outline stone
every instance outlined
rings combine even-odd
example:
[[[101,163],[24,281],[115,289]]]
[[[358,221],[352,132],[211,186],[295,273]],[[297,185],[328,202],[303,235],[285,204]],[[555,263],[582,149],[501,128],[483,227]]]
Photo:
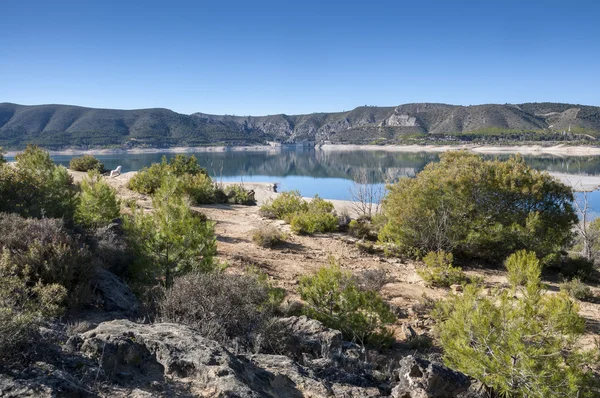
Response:
[[[392,397],[397,398],[453,398],[467,391],[471,383],[469,377],[461,373],[450,369],[438,363],[429,361],[411,356],[407,356],[400,361],[400,368],[395,371],[397,376],[398,382],[392,389]]]
[[[121,312],[133,315],[137,314],[140,308],[139,301],[128,285],[115,275],[103,268],[98,269],[91,285],[94,293],[99,297],[104,310]]]
[[[300,357],[304,354],[309,354],[315,358],[324,357],[329,357],[333,355],[339,355],[342,351],[343,342],[342,333],[339,331],[325,327],[321,322],[302,316],[298,317],[294,317],[282,318],[278,320],[285,328],[288,334],[292,336],[293,346],[288,347],[289,354],[293,357]]]

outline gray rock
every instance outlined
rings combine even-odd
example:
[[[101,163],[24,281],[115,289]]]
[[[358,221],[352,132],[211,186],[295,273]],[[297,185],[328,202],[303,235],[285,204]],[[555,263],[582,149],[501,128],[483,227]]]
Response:
[[[29,367],[25,373],[14,376],[4,374],[0,374],[0,397],[5,398],[52,398],[56,397],[81,398],[96,397],[97,395],[85,389],[74,377],[50,364],[40,362]]]
[[[97,271],[92,283],[93,292],[100,298],[104,310],[122,312],[133,316],[139,311],[140,307],[139,301],[128,285],[115,275],[100,267]]]
[[[303,354],[309,354],[315,358],[328,357],[334,355],[338,355],[342,352],[343,343],[342,332],[325,327],[321,322],[302,316],[298,317],[294,317],[282,318],[278,321],[286,328],[288,333],[293,336],[293,345],[288,347],[289,355],[298,358],[303,356]]]
[[[392,391],[393,398],[453,398],[468,390],[470,383],[469,377],[459,372],[454,371],[440,364],[411,356],[407,356],[400,361],[400,367],[397,371],[398,382]]]
[[[380,395],[377,389],[372,386],[363,386],[358,383],[339,383],[322,380],[314,375],[312,371],[296,363],[288,357],[275,355],[255,355],[248,357],[234,354],[214,341],[203,338],[186,326],[166,323],[156,324],[137,324],[127,320],[117,320],[100,324],[97,328],[82,334],[81,352],[99,363],[108,380],[124,388],[131,389],[152,385],[177,382],[186,385],[186,390],[191,396],[208,397],[371,397]],[[330,337],[329,342],[337,340],[337,333],[302,320],[298,320],[308,335],[322,333]]]

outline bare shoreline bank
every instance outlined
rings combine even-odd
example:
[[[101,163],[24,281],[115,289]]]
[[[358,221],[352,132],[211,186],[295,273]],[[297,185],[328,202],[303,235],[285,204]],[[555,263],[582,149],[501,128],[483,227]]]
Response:
[[[325,151],[349,151],[360,150],[414,153],[419,152],[434,152],[438,153],[455,150],[466,150],[482,154],[512,154],[535,155],[576,156],[600,156],[600,147],[588,146],[579,146],[557,145],[552,146],[534,145],[512,146],[501,146],[466,144],[453,145],[383,145],[325,144],[314,149]],[[284,148],[299,148],[303,146],[281,146],[258,145],[254,146],[227,146],[193,147],[151,148],[117,149],[91,149],[87,150],[71,149],[56,151],[49,151],[51,155],[82,155],[141,154],[168,153],[222,152],[241,152],[264,151],[276,152]],[[9,151],[5,155],[13,156],[21,151]]]

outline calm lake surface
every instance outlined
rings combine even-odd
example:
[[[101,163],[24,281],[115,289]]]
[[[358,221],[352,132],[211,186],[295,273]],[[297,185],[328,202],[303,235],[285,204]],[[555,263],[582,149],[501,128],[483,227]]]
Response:
[[[322,198],[346,200],[350,197],[349,190],[353,183],[353,176],[360,171],[366,172],[373,183],[380,184],[394,181],[404,176],[413,177],[429,163],[439,161],[439,154],[427,152],[416,153],[362,150],[342,151],[326,151],[318,149],[297,147],[284,148],[261,151],[222,151],[193,153],[214,179],[230,182],[269,182],[278,183],[280,191],[297,189],[305,196],[313,196],[318,193]],[[566,157],[547,155],[524,156],[525,162],[537,169],[571,174],[600,175],[600,156],[578,157]],[[170,153],[133,154],[122,154],[97,155],[107,169],[114,169],[121,164],[123,172],[136,171],[155,162],[160,162],[163,156],[170,158],[177,154]],[[600,191],[590,194],[594,210],[600,212]],[[67,166],[72,156],[52,156],[57,163]],[[509,155],[490,155],[483,157],[507,159]]]

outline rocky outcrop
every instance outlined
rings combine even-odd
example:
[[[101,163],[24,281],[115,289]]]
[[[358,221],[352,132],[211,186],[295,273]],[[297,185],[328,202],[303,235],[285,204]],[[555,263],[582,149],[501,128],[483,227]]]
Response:
[[[330,357],[341,353],[343,344],[342,332],[331,329],[324,326],[321,322],[308,318],[305,316],[282,318],[278,321],[292,337],[291,342],[286,351],[292,356],[296,358],[301,358],[303,354],[307,354],[314,358]]]
[[[397,384],[392,391],[393,398],[454,398],[467,391],[470,385],[470,380],[466,375],[452,370],[440,364],[411,356],[407,356],[400,361],[400,368],[395,372],[398,380]]]
[[[370,397],[380,396],[379,389],[363,379],[359,385],[320,379],[309,369],[284,356],[268,355],[243,356],[234,354],[214,341],[202,338],[190,328],[181,325],[164,323],[148,325],[138,324],[125,320],[101,323],[97,328],[81,335],[80,351],[85,355],[98,361],[105,377],[111,382],[127,388],[141,388],[145,386],[160,386],[174,382],[180,383],[192,396],[207,397]],[[318,332],[316,325],[300,321],[305,329],[312,332],[330,334],[335,341],[335,334],[324,331]]]
[[[44,356],[44,361],[37,362],[22,370],[0,374],[0,397],[175,397],[224,397],[253,398],[257,397],[364,398],[391,396],[399,398],[413,398],[480,397],[476,395],[464,395],[470,384],[466,376],[438,364],[409,356],[401,360],[391,379],[388,372],[379,372],[363,362],[364,352],[356,345],[342,341],[341,332],[324,327],[320,322],[303,317],[289,317],[280,320],[296,344],[288,355],[250,354],[238,354],[216,342],[202,337],[190,327],[172,323],[140,324],[123,319],[100,323],[92,330],[73,334],[65,341],[59,336],[61,328],[57,328],[55,340],[64,342],[57,345]]]

